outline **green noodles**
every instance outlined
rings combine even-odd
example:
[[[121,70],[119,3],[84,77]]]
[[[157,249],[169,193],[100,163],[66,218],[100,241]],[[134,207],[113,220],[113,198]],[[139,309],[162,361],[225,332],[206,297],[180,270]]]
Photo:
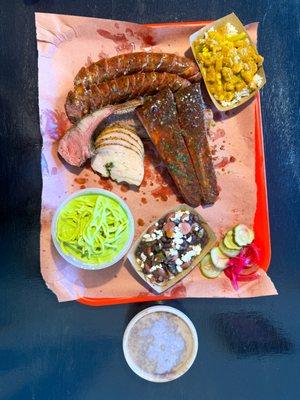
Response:
[[[56,238],[60,245],[61,249],[64,253],[88,264],[99,264],[112,261],[120,252],[127,243],[129,236],[129,226],[128,217],[125,211],[117,201],[109,197],[95,194],[89,194],[76,197],[69,201],[61,211],[58,216],[56,227]]]

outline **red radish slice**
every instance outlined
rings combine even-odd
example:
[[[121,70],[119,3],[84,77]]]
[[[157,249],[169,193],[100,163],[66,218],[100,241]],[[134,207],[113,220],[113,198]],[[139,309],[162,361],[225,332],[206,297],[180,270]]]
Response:
[[[190,224],[186,222],[183,222],[179,224],[179,228],[181,232],[183,235],[187,235],[191,230],[191,226]]]
[[[163,229],[165,232],[173,230],[175,226],[176,226],[174,222],[170,221],[166,222],[163,226]]]

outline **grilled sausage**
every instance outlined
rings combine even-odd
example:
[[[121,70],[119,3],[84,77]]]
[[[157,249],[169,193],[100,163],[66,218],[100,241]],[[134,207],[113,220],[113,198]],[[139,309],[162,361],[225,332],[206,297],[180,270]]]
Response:
[[[157,53],[138,52],[134,53],[123,54],[110,58],[100,60],[92,64],[88,67],[83,67],[76,76],[74,82],[75,85],[82,85],[87,88],[94,84],[99,84],[104,81],[110,80],[124,75],[128,75],[139,72],[164,72],[173,73],[178,75],[193,82],[200,81],[201,75],[195,62],[194,62],[188,58],[166,53]]]
[[[207,125],[205,119],[205,111],[206,107],[203,101],[200,84],[195,84],[183,89],[174,94],[178,112],[179,121],[185,141],[194,165],[195,170],[201,189],[202,205],[209,205],[215,203],[218,193],[217,182],[207,139]]]
[[[192,206],[197,207],[201,202],[201,194],[198,182],[191,159],[182,135],[178,120],[177,112],[173,94],[169,88],[146,100],[143,106],[139,107],[137,111],[138,116],[144,126],[174,181],[186,202]]]
[[[66,113],[71,122],[75,123],[85,115],[93,112],[107,105],[120,103],[141,96],[153,94],[166,88],[170,88],[173,92],[190,84],[189,81],[174,74],[153,72],[151,73],[139,73],[127,76],[123,76],[97,85],[93,84],[88,91],[81,85],[75,87],[74,91],[69,91],[65,106]]]

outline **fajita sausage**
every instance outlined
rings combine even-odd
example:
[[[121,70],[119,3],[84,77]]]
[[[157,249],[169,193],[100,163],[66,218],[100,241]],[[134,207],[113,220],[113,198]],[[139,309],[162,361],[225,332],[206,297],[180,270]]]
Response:
[[[201,202],[201,194],[199,184],[194,169],[191,158],[183,138],[180,127],[178,123],[178,118],[173,94],[169,88],[146,100],[143,106],[139,107],[137,111],[138,116],[144,126],[174,181],[186,202],[192,206],[197,207]]]
[[[200,84],[194,84],[177,92],[175,95],[175,99],[178,111],[179,123],[182,129],[182,133],[194,165],[196,174],[200,185],[201,191],[202,205],[209,205],[214,203],[218,195],[217,182],[207,139],[207,125],[205,119],[205,111],[206,107],[203,101]]]
[[[75,123],[84,116],[93,112],[107,105],[116,104],[130,100],[141,96],[153,94],[166,88],[170,88],[173,92],[181,88],[187,87],[191,82],[175,74],[151,72],[153,73],[139,73],[120,77],[97,85],[93,84],[88,91],[81,85],[75,87],[74,91],[69,91],[65,105],[66,114],[71,122]]]
[[[123,54],[110,58],[103,59],[90,65],[89,67],[84,67],[79,71],[74,80],[74,85],[82,85],[87,88],[94,84],[99,84],[104,81],[110,80],[124,75],[128,75],[139,72],[164,72],[173,73],[178,75],[193,82],[200,81],[201,77],[200,71],[195,62],[188,58],[166,53],[157,53],[138,52],[134,53]]]

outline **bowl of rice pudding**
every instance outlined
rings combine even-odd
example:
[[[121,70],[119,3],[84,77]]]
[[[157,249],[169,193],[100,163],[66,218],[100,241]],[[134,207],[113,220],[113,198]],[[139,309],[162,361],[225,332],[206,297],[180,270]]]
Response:
[[[124,333],[123,340],[123,349],[125,358],[130,368],[138,375],[146,380],[159,383],[171,381],[180,377],[191,367],[196,357],[198,349],[198,339],[196,330],[190,319],[182,312],[172,307],[166,306],[154,306],[146,309],[136,315],[129,323]]]

